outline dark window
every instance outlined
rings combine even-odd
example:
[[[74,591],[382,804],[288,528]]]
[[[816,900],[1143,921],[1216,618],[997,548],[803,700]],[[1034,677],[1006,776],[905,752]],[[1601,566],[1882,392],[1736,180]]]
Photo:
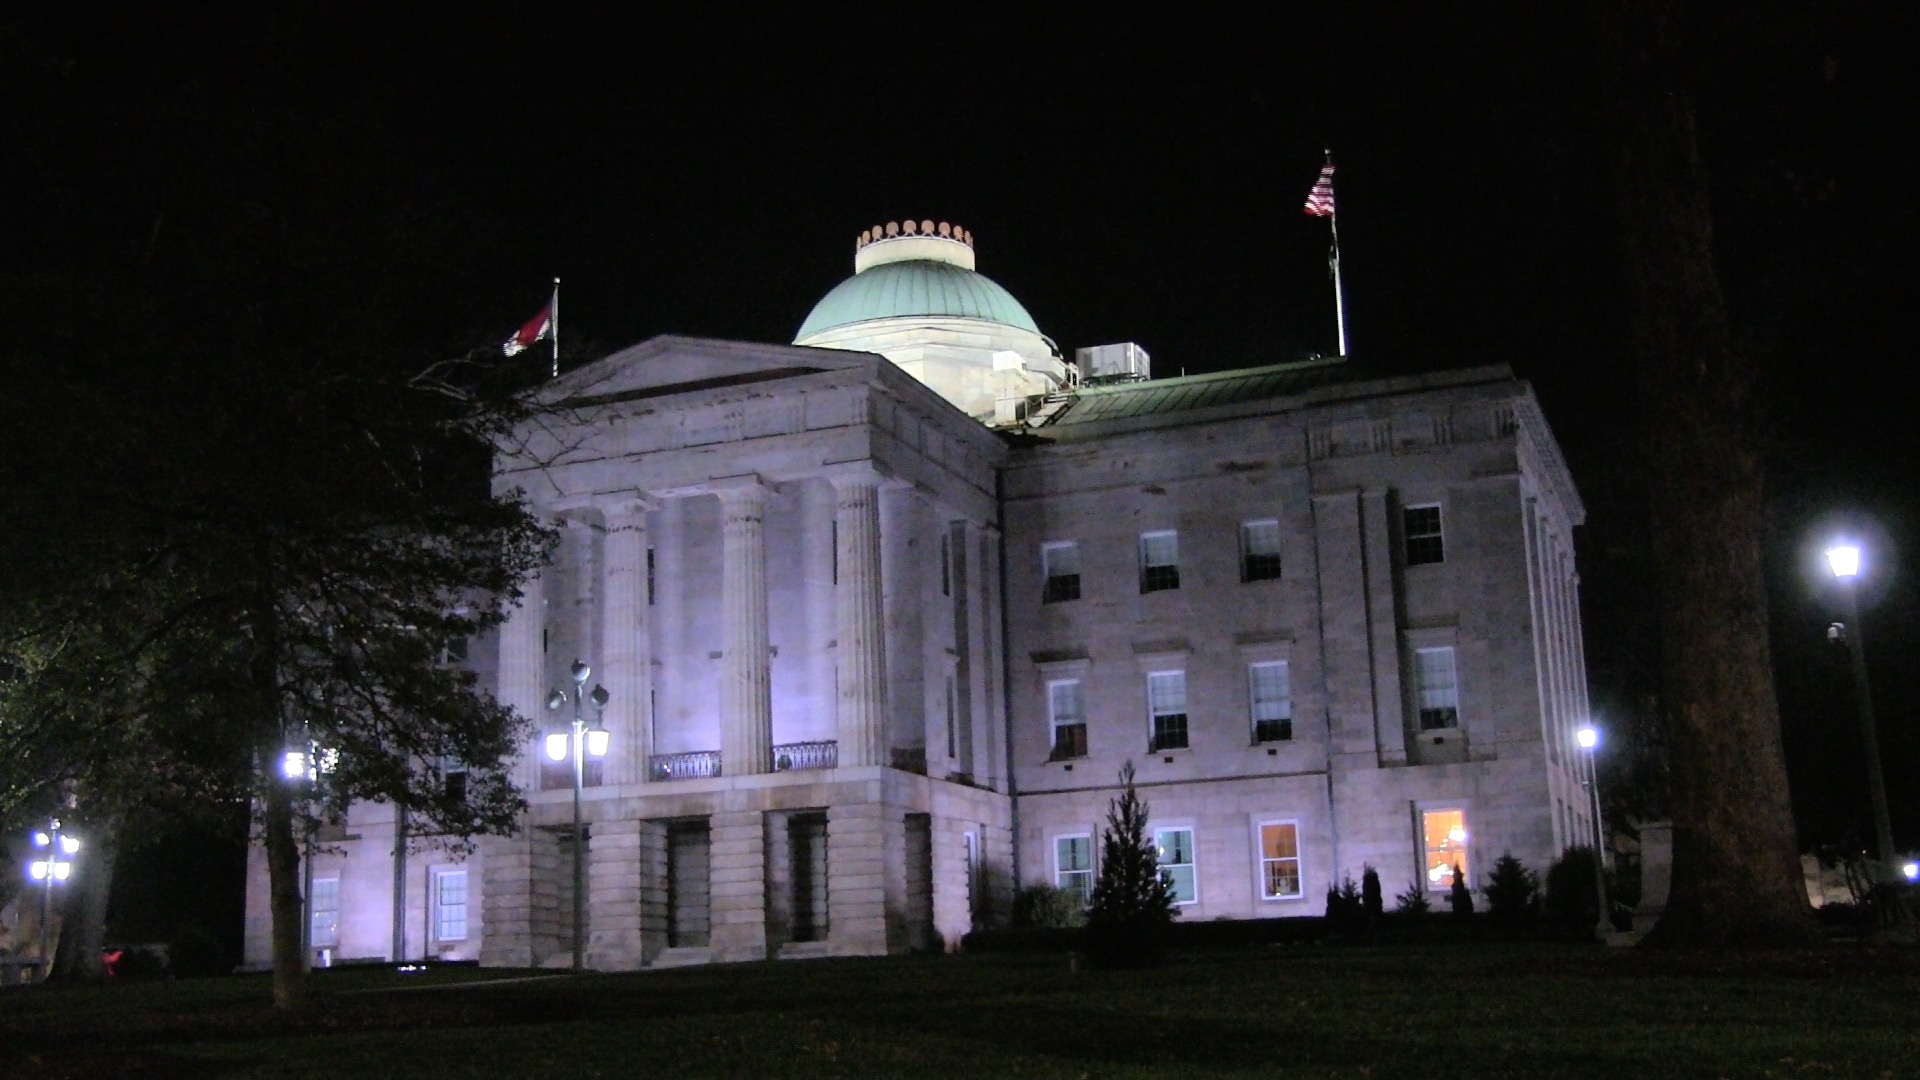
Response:
[[[1406,565],[1411,566],[1444,562],[1444,547],[1442,531],[1441,508],[1437,505],[1408,507],[1403,513],[1403,527]]]
[[[1281,559],[1279,537],[1279,524],[1277,520],[1246,522],[1242,527],[1242,581],[1247,582],[1279,579],[1281,575]]]
[[[1085,723],[1055,724],[1054,731],[1054,743],[1049,756],[1050,761],[1079,758],[1087,756],[1087,731]]]
[[[1044,544],[1042,548],[1043,573],[1045,581],[1043,589],[1043,604],[1081,599],[1080,570],[1077,542],[1056,542]]]
[[[655,548],[647,548],[646,559],[647,585],[647,602],[650,606],[655,603],[656,583],[656,563]]]
[[[1153,716],[1153,728],[1150,749],[1156,751],[1187,748],[1189,744],[1187,717],[1186,713],[1172,713]]]
[[[1178,559],[1177,532],[1167,531],[1143,534],[1140,538],[1140,591],[1144,593],[1180,588],[1180,581]]]

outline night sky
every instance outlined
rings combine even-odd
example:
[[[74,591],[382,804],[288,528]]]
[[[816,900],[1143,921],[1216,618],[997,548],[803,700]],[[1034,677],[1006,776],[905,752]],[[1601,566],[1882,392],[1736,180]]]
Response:
[[[1581,545],[1591,675],[1602,724],[1624,730],[1657,662],[1637,541],[1643,534],[1612,166],[1594,43],[1585,16],[1524,5],[1326,5],[1120,23],[1093,11],[1037,19],[957,6],[836,13],[664,8],[613,18],[556,4],[346,10],[295,4],[139,12],[81,3],[0,27],[6,49],[60,59],[77,98],[113,110],[175,99],[368,131],[377,182],[454,205],[475,240],[449,275],[449,300],[414,313],[438,340],[476,345],[503,338],[543,303],[551,276],[563,276],[563,333],[592,356],[665,332],[786,342],[818,296],[849,274],[856,233],[907,216],[960,223],[975,232],[981,271],[1007,287],[1064,349],[1127,339],[1144,344],[1161,376],[1295,360],[1334,348],[1325,223],[1299,210],[1327,145],[1335,151],[1353,356],[1381,372],[1505,362],[1536,387],[1590,507]],[[1741,340],[1764,363],[1774,516],[1769,544],[1778,682],[1804,844],[1869,836],[1845,656],[1824,643],[1832,592],[1816,575],[1818,530],[1850,513],[1875,529],[1866,619],[1897,836],[1920,846],[1920,737],[1916,737],[1920,452],[1910,387],[1920,158],[1911,124],[1913,15],[1889,3],[1761,4],[1701,17],[1702,136],[1712,174],[1723,276]],[[141,152],[116,145],[105,118],[75,130],[108,179],[137,189]],[[209,184],[249,174],[214,142],[204,162]]]

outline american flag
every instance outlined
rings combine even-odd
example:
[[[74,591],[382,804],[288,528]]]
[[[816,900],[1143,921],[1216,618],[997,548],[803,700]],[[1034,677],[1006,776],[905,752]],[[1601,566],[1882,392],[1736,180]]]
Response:
[[[1333,184],[1334,164],[1329,161],[1323,168],[1318,178],[1312,187],[1304,205],[1304,212],[1308,215],[1318,217],[1332,217],[1335,213],[1335,204]]]

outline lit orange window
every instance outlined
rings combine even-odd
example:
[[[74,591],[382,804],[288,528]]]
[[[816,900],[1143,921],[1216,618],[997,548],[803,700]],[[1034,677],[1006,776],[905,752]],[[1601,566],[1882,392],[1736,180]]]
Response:
[[[1471,882],[1471,868],[1468,864],[1468,834],[1465,813],[1461,808],[1423,811],[1424,864],[1427,888],[1445,891],[1451,887],[1453,867],[1458,866],[1465,881]]]

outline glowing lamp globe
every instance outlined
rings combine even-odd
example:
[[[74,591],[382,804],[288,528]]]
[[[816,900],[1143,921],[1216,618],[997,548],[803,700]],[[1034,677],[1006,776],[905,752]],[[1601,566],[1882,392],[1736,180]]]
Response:
[[[1843,543],[1829,548],[1824,552],[1831,571],[1835,577],[1845,580],[1857,577],[1860,573],[1862,561],[1862,550],[1857,544]]]
[[[1575,735],[1577,743],[1582,749],[1591,750],[1596,748],[1600,741],[1600,735],[1597,729],[1589,725],[1584,725],[1576,730]]]
[[[610,734],[606,729],[596,729],[586,731],[586,750],[589,756],[596,758],[603,758],[609,750]]]
[[[1920,863],[1909,861],[1904,864],[1901,869],[1904,877],[1909,881],[1913,881],[1920,880]]]
[[[544,744],[547,757],[551,760],[557,762],[565,760],[569,753],[569,742],[570,736],[564,733],[554,733],[546,736]]]

